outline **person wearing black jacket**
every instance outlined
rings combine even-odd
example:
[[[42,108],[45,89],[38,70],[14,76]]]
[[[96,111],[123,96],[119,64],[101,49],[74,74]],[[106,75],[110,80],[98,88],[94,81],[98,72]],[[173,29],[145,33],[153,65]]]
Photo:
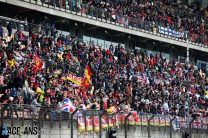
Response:
[[[12,25],[10,21],[8,25],[7,24],[8,36],[10,37],[12,33]]]
[[[116,134],[116,130],[114,129],[109,129],[109,138],[117,138]]]

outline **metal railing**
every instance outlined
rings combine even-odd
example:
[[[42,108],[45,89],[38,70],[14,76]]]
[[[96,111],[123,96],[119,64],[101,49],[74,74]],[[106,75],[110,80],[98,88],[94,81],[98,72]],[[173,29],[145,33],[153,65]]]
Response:
[[[51,29],[50,25],[41,24],[37,24],[27,23],[24,21],[19,20],[5,17],[4,16],[0,16],[0,23],[1,23],[3,27],[7,27],[7,26],[10,21],[12,29],[19,31],[28,32],[30,33],[28,34],[42,34],[47,37],[48,36],[50,36],[51,31],[52,27]],[[108,44],[102,44],[96,41],[94,41],[94,45],[97,47],[101,47],[103,49],[109,49],[110,45]],[[88,45],[87,46],[93,41],[91,40],[89,40],[89,41],[78,38],[77,37],[78,42],[84,42]],[[56,31],[55,35],[58,36],[58,34],[62,34],[62,30],[56,30]],[[5,38],[5,31],[3,35]],[[66,32],[69,34],[70,34],[70,32]],[[111,43],[113,46],[112,42]],[[12,35],[14,35],[13,33]]]
[[[103,110],[88,110],[76,109],[73,113],[63,112],[58,111],[51,107],[38,106],[35,108],[39,108],[37,116],[33,116],[33,111],[31,105],[9,104],[0,104],[1,114],[1,124],[4,124],[7,120],[11,120],[11,124],[8,125],[14,126],[14,121],[18,118],[21,123],[23,127],[26,120],[30,120],[34,121],[38,123],[41,131],[41,126],[44,125],[44,122],[50,122],[52,127],[54,122],[58,122],[60,129],[62,126],[62,121],[68,122],[68,127],[71,127],[71,138],[75,137],[74,136],[74,128],[76,128],[79,134],[94,133],[98,134],[99,138],[103,138],[103,133],[113,128],[118,130],[119,128],[125,132],[125,138],[127,138],[129,130],[137,131],[139,126],[140,131],[146,134],[148,138],[152,137],[155,130],[160,132],[164,132],[169,135],[170,138],[172,138],[174,133],[182,133],[187,132],[191,135],[192,131],[196,130],[203,133],[208,131],[208,118],[201,118],[199,117],[195,119],[191,118],[189,123],[187,118],[175,116],[167,115],[140,114],[134,111],[127,113],[120,111],[110,114]]]
[[[185,43],[187,39],[189,40],[191,44],[196,45],[202,47],[207,47],[208,45],[208,39],[206,35],[200,35],[192,33],[186,30],[179,30],[181,29],[175,30],[171,29],[164,26],[160,24],[156,23],[153,24],[149,22],[140,20],[136,18],[130,18],[119,13],[114,12],[104,11],[104,9],[98,8],[91,5],[89,5],[82,3],[73,3],[72,1],[66,0],[61,0],[61,4],[59,0],[35,0],[37,1],[31,0],[21,0],[23,1],[38,5],[39,5],[57,10],[58,10],[72,14],[75,14],[81,16],[104,22],[114,24],[118,26],[122,26],[122,27],[140,31],[152,34],[166,38],[184,42]]]

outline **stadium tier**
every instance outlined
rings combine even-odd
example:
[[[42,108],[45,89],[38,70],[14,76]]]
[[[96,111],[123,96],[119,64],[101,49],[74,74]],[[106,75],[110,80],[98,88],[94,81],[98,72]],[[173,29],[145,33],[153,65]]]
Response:
[[[111,46],[107,49],[103,49],[96,47],[94,43],[90,41],[89,45],[83,42],[77,41],[77,37],[73,38],[69,35],[57,35],[52,31],[56,29],[52,25],[50,35],[42,35],[30,33],[30,36],[26,36],[20,31],[16,31],[13,35],[11,32],[11,22],[7,25],[8,35],[6,38],[1,37],[1,91],[2,95],[1,100],[2,103],[15,102],[23,104],[31,104],[32,100],[37,100],[39,104],[54,106],[56,105],[67,97],[73,98],[73,102],[77,107],[81,104],[85,105],[89,109],[107,109],[113,106],[118,106],[128,111],[135,110],[141,112],[157,114],[169,114],[182,116],[186,116],[188,108],[190,113],[195,113],[203,116],[207,116],[207,82],[206,77],[208,73],[206,69],[202,70],[199,66],[178,61],[166,59],[159,54],[152,54],[148,55],[145,50],[137,50],[127,51],[119,45],[115,47]],[[86,73],[90,74],[88,78],[90,86],[86,86],[81,83],[85,77]],[[187,94],[191,100],[187,101]]]
[[[180,51],[179,46],[171,45],[156,51],[150,51],[155,48],[149,48],[145,38],[133,37],[139,40],[145,40],[140,48],[136,43],[133,47],[129,36],[123,40],[117,39],[113,42],[114,38],[109,28],[103,32],[93,32],[92,34],[104,35],[111,36],[103,38],[103,43],[100,45],[101,40],[93,36],[97,42],[87,38],[82,31],[75,30],[68,32],[63,25],[55,20],[61,17],[50,16],[41,23],[37,17],[32,19],[26,14],[22,14],[20,19],[13,18],[11,14],[3,13],[0,16],[0,101],[2,126],[3,118],[18,118],[52,120],[73,119],[74,113],[78,125],[76,130],[80,133],[93,131],[97,133],[104,129],[110,128],[109,134],[114,135],[116,126],[125,125],[125,133],[127,130],[127,124],[130,126],[148,126],[148,137],[150,137],[150,130],[149,126],[159,126],[172,128],[176,131],[181,128],[188,128],[189,136],[191,133],[191,128],[206,130],[208,123],[208,67],[206,55],[207,45],[207,38],[206,25],[208,13],[208,8],[200,9],[200,3],[196,1],[156,0],[120,1],[85,1],[43,0],[37,1],[29,0],[26,2],[36,4],[52,6],[58,8],[77,12],[94,17],[112,21],[123,25],[124,28],[134,27],[151,32],[151,35],[162,34],[187,44],[187,46]],[[179,60],[173,57],[180,55],[187,55],[186,60]],[[161,42],[149,40],[153,43],[150,45],[160,47]],[[195,46],[193,52],[189,53],[189,43]],[[79,25],[79,30],[87,29],[88,25],[84,26]],[[72,28],[77,28],[79,23],[72,21],[74,23]],[[24,112],[30,112],[25,117]],[[106,44],[107,38],[111,43]],[[202,46],[205,50],[199,50]],[[5,15],[10,16],[10,18],[4,17]],[[86,31],[89,35],[92,32]],[[116,35],[121,32],[114,32]],[[196,53],[201,53],[197,57]],[[60,114],[64,115],[59,118]]]
[[[20,7],[27,11],[33,10],[34,12],[38,12],[37,11],[55,16],[69,19],[84,23],[117,31],[124,33],[156,40],[181,46],[187,47],[187,40],[189,40],[189,47],[193,49],[198,49],[203,51],[207,51],[205,47],[207,42],[206,31],[206,13],[207,11],[205,7],[203,11],[200,8],[199,12],[195,12],[199,7],[199,4],[195,2],[173,1],[163,1],[161,0],[157,1],[119,2],[88,1],[73,1],[63,0],[59,1],[53,0],[30,0],[8,1],[0,0],[10,6],[12,5],[14,6],[10,8],[18,8],[16,6]],[[171,10],[166,10],[171,6],[172,6]],[[125,4],[127,8],[122,9]],[[193,12],[198,14],[189,14]],[[173,16],[174,13],[179,16]],[[193,5],[198,5],[198,6],[191,6]],[[201,47],[196,47],[196,45]],[[182,10],[175,10],[180,9]],[[19,12],[22,13],[23,11]],[[180,11],[182,12],[175,12]]]

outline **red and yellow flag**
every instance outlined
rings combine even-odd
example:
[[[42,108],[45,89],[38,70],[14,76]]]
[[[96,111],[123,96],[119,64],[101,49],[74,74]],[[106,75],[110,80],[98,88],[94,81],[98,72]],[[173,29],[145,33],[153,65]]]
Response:
[[[90,67],[88,64],[85,69],[85,75],[83,77],[79,77],[74,74],[69,72],[70,73],[67,73],[66,77],[62,77],[63,80],[68,80],[80,86],[82,86],[86,89],[90,88],[91,83],[91,79],[90,81],[92,74],[90,68]]]
[[[81,85],[85,88],[87,89],[90,88],[91,83],[90,79],[89,81],[86,77],[84,77]]]
[[[74,74],[69,72],[68,74],[67,72],[67,75],[65,79],[70,81],[78,85],[81,85],[83,80],[83,78],[81,77],[79,77]]]
[[[91,79],[92,74],[90,68],[90,67],[88,64],[85,69],[85,75],[82,82],[82,86],[86,88],[87,90],[90,86],[91,82],[90,78]]]
[[[90,79],[92,75],[90,68],[90,66],[88,64],[85,69],[85,78],[86,76],[87,80],[91,80]]]
[[[35,55],[33,59],[34,61],[33,72],[36,73],[41,69],[43,65],[43,61],[42,60],[39,56]]]

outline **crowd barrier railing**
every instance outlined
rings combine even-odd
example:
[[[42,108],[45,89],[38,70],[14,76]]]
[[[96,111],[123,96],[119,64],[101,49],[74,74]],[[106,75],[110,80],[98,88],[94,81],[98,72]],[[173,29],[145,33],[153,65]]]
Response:
[[[76,125],[76,129],[79,134],[93,133],[97,133],[100,138],[102,137],[103,131],[107,131],[110,129],[124,129],[125,135],[126,137],[129,129],[136,131],[136,128],[140,126],[141,130],[148,134],[148,137],[151,137],[151,134],[155,127],[161,131],[168,131],[171,138],[174,133],[178,131],[187,131],[191,134],[192,130],[198,130],[206,132],[208,131],[208,118],[204,117],[191,118],[175,116],[168,115],[146,114],[142,114],[138,112],[134,111],[127,113],[120,111],[111,114],[106,112],[105,110],[88,110],[76,109],[73,113],[61,112],[52,107],[38,106],[34,107],[38,109],[35,115],[33,110],[34,106],[21,104],[0,104],[1,118],[1,124],[5,124],[6,120],[11,120],[11,127],[14,123],[14,120],[18,118],[24,126],[26,120],[36,120],[40,126],[46,121],[50,121],[52,126],[54,122],[59,122],[59,126],[61,129],[61,122],[66,121],[70,124],[71,128],[71,138],[73,138],[74,126],[74,122]],[[160,130],[161,127],[164,130]]]
[[[201,47],[207,47],[208,43],[207,36],[205,35],[192,34],[187,31],[174,28],[175,29],[168,28],[156,22],[154,24],[149,22],[140,20],[136,18],[131,18],[124,15],[120,13],[113,11],[111,12],[103,10],[105,9],[95,7],[92,5],[88,5],[80,2],[76,2],[72,0],[21,0],[23,1],[38,5],[39,5],[50,8],[67,12],[67,13],[76,14],[80,16],[83,16],[104,22],[110,23],[127,28],[145,32],[149,33],[163,37],[172,39],[184,42],[188,39],[190,43]]]

